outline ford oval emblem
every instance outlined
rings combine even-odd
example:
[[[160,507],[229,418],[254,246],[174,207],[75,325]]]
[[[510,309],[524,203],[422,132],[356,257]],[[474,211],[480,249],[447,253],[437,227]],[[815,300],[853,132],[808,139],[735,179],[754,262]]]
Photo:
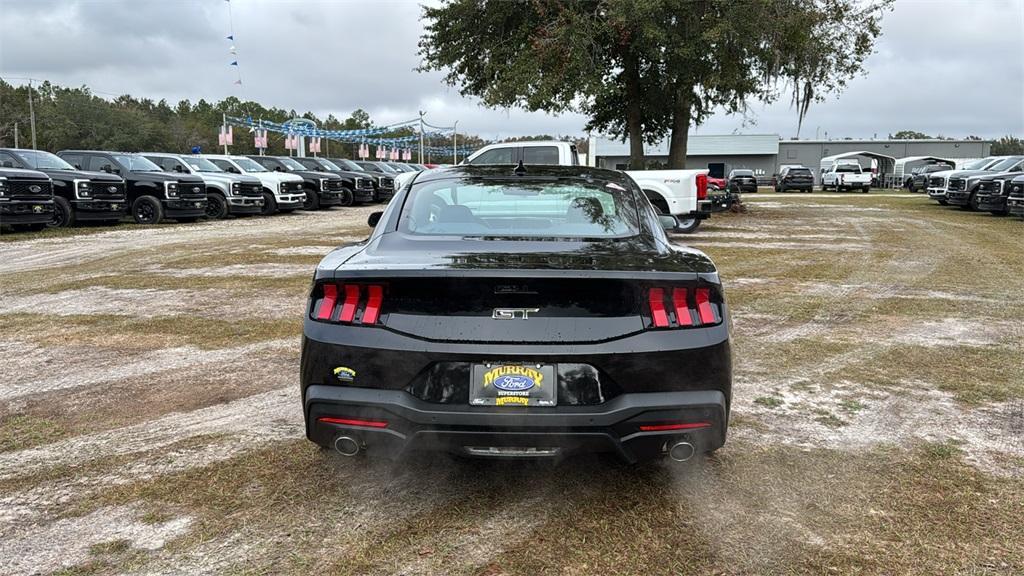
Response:
[[[38,185],[30,185],[28,189],[32,193],[39,193],[42,191],[42,187]]]
[[[108,192],[114,194],[112,193],[117,193],[118,190],[116,186],[109,186],[107,189]]]
[[[192,190],[193,193],[200,193],[201,191],[202,190],[198,187],[193,187]]]
[[[498,377],[493,381],[493,385],[496,389],[510,392],[521,391],[525,391],[529,390],[535,386],[536,382],[531,376],[524,374],[518,375],[506,375]]]

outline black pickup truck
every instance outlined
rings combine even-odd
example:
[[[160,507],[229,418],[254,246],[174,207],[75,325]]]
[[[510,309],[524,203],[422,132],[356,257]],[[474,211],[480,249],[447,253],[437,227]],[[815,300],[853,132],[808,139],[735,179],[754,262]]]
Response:
[[[990,212],[995,215],[1008,215],[1007,201],[1011,187],[1011,181],[1022,175],[1021,171],[980,177],[975,195],[975,204],[978,210]]]
[[[1024,171],[1024,156],[1006,156],[996,163],[983,170],[954,172],[949,176],[946,191],[946,200],[949,205],[958,206],[963,209],[974,210],[980,209],[977,194],[981,180],[989,176],[998,176],[1011,173],[1019,173]]]
[[[248,157],[268,170],[293,174],[303,178],[306,197],[302,209],[310,211],[325,207],[343,205],[346,194],[342,179],[337,175],[325,172],[309,170],[295,159],[287,156],[263,156],[253,155]]]
[[[374,198],[374,184],[371,176],[360,171],[356,172],[343,168],[327,159],[316,157],[299,157],[294,159],[310,170],[330,173],[338,175],[342,180],[345,192],[342,205],[349,206],[355,203],[365,203],[372,202]]]
[[[141,155],[118,152],[83,150],[64,150],[56,154],[78,169],[115,174],[123,178],[126,183],[126,195],[134,220],[141,224],[158,224],[166,218],[184,222],[194,222],[205,215],[207,198],[205,182],[197,176],[164,172],[161,168]]]
[[[387,202],[395,195],[395,178],[397,174],[394,170],[384,166],[382,162],[361,161],[357,161],[356,164],[363,170],[370,174],[377,179],[377,195],[375,200],[381,202]]]
[[[1018,216],[1024,218],[1024,176],[1017,176],[1003,186],[1007,189],[1007,212],[1011,215]]]
[[[928,181],[930,174],[942,171],[953,170],[954,166],[943,163],[930,163],[913,169],[911,174],[905,178],[904,187],[910,192],[926,191],[928,187]]]
[[[78,170],[54,154],[43,151],[23,149],[0,148],[0,166],[41,171],[52,179],[54,200],[52,227],[69,227],[80,221],[97,221],[114,224],[122,218],[127,210],[125,181],[116,175]]]
[[[53,200],[51,180],[46,174],[38,171],[9,168],[0,168],[0,225],[31,230],[42,230],[53,220]]]

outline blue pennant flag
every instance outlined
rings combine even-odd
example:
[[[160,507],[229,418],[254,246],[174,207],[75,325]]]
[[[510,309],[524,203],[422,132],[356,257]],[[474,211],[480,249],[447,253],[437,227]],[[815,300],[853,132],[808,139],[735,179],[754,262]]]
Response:
[[[230,65],[234,66],[238,66],[238,62],[237,61],[233,61]]]
[[[234,40],[233,33],[232,35],[228,35],[226,38],[233,41]]]

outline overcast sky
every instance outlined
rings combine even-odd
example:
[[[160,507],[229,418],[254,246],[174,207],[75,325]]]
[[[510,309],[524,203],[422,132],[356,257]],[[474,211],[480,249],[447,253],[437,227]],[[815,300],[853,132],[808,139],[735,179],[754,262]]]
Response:
[[[426,110],[429,123],[447,125],[459,120],[459,129],[490,138],[539,133],[581,135],[586,118],[571,114],[559,116],[482,108],[442,82],[439,74],[416,73],[420,10],[418,2],[230,0],[238,56],[229,55],[229,4],[224,0],[63,0],[0,0],[0,77],[21,84],[20,77],[47,79],[63,85],[86,85],[105,96],[125,93],[175,102],[184,98],[216,101],[230,95],[288,109],[347,117],[356,107],[367,110],[376,124],[388,124],[416,117],[418,110]],[[1024,0],[897,0],[894,10],[886,15],[875,55],[867,61],[867,76],[853,80],[843,94],[812,106],[800,137],[882,137],[901,128],[948,136],[996,137],[1009,133],[1024,137]],[[785,100],[772,106],[753,105],[749,118],[719,114],[695,131],[704,134],[741,133],[778,133],[785,139],[796,135],[796,114]],[[238,61],[244,85],[235,86],[234,58]]]

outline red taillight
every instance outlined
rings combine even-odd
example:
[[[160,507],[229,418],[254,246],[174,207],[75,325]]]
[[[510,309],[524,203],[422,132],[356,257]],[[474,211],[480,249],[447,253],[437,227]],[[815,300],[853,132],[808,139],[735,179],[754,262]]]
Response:
[[[318,418],[318,422],[351,426],[359,426],[375,428],[385,428],[389,425],[387,421],[377,420],[353,419],[345,418],[321,417]]]
[[[697,198],[699,200],[703,200],[707,198],[708,184],[708,178],[706,174],[699,174],[696,176]]]
[[[697,288],[692,292],[686,288],[680,287],[666,288],[654,287],[648,289],[648,304],[653,328],[675,328],[714,325],[721,321],[715,310],[716,304],[711,301],[711,288]],[[666,302],[666,296],[671,293],[671,302]],[[691,301],[690,294],[694,294]]]
[[[649,303],[652,319],[655,327],[669,327],[668,317],[665,309],[664,300],[664,290],[661,288],[651,288],[649,292]]]
[[[359,285],[349,284],[344,286],[345,292],[345,299],[339,319],[342,322],[352,322],[354,318],[360,295]]]
[[[698,288],[696,291],[696,299],[698,314],[702,324],[714,324],[716,320],[714,312],[710,302],[710,291],[706,288]]]
[[[710,428],[713,425],[709,422],[693,422],[685,423],[681,422],[679,423],[671,423],[652,425],[643,425],[639,426],[640,430],[645,432],[660,431],[685,430],[692,429]]]
[[[672,292],[672,298],[676,316],[676,320],[679,326],[688,326],[692,325],[692,319],[687,300],[687,290],[684,288],[674,288]]]
[[[379,321],[383,301],[384,289],[382,285],[338,284],[323,284],[323,295],[316,309],[313,313],[313,317],[318,320],[331,321],[334,317],[334,310],[338,308],[340,297],[343,297],[337,317],[336,322],[355,323],[357,312],[363,299],[363,294],[367,295],[360,323],[365,324],[375,324]]]
[[[328,284],[323,286],[323,290],[324,294],[316,315],[317,319],[322,320],[329,320],[333,312],[337,298],[337,286],[335,285]]]

